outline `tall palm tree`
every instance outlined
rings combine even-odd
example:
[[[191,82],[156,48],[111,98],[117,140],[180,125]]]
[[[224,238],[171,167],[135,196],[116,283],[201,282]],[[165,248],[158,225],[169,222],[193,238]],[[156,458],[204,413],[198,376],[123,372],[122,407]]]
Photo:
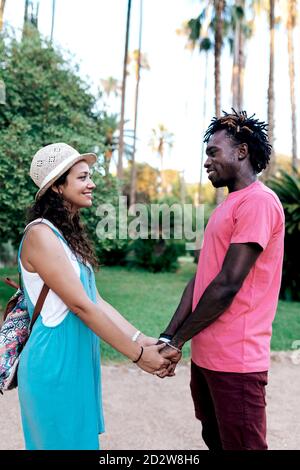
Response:
[[[187,42],[185,47],[190,50],[194,51],[197,44],[199,47],[199,51],[205,53],[204,62],[205,60],[204,71],[204,78],[203,82],[204,86],[203,93],[203,102],[202,125],[202,133],[204,131],[206,120],[207,97],[208,73],[208,62],[209,52],[213,50],[213,40],[210,36],[210,31],[212,24],[212,2],[208,1],[199,16],[183,23],[181,28],[176,29],[177,34],[187,37]],[[198,196],[199,205],[202,201],[203,168],[204,152],[204,143],[202,140],[200,166],[200,172]]]
[[[38,26],[39,4],[39,0],[25,0],[24,9],[24,10],[23,33],[22,31],[23,37],[28,31],[28,25],[30,25],[36,28],[37,30]],[[29,11],[30,9],[30,13],[29,15]]]
[[[0,0],[0,31],[2,31],[3,27],[3,19],[4,11],[6,0]]]
[[[111,76],[110,76],[106,79],[101,79],[100,82],[104,92],[107,98],[109,98],[112,93],[115,97],[119,96],[120,91],[121,89],[119,81],[115,78]]]
[[[136,173],[135,156],[136,150],[137,128],[138,104],[139,96],[140,74],[141,68],[149,69],[149,65],[147,61],[146,56],[143,56],[141,52],[142,38],[142,31],[143,9],[143,0],[140,0],[140,8],[139,37],[139,41],[138,50],[133,51],[133,59],[135,62],[135,76],[136,80],[135,95],[134,118],[133,150],[131,164],[130,192],[130,204],[135,204],[136,198]]]
[[[135,163],[136,143],[137,120],[138,110],[138,105],[139,89],[140,79],[141,57],[142,33],[143,8],[143,0],[140,0],[140,7],[139,30],[139,37],[138,50],[133,52],[136,59],[136,69],[135,73],[136,79],[135,95],[134,116],[134,131],[133,150],[131,164],[130,191],[130,204],[135,204],[136,198],[136,167]]]
[[[267,168],[265,172],[265,177],[268,178],[274,173],[276,164],[275,157],[275,153],[273,148],[274,142],[274,116],[275,106],[274,83],[274,68],[275,46],[275,0],[269,0],[269,54],[269,68],[268,91],[268,140],[272,147],[270,163]]]
[[[295,76],[294,53],[294,42],[293,35],[294,29],[296,25],[297,13],[297,0],[288,0],[287,7],[287,24],[286,22],[288,41],[288,48],[289,70],[290,92],[291,112],[292,134],[292,165],[294,170],[297,171],[298,166],[297,151],[297,144],[296,121],[296,110],[295,87]]]
[[[214,68],[215,80],[215,113],[216,117],[220,117],[221,113],[221,57],[221,53],[223,38],[223,19],[225,4],[225,0],[214,0],[215,12],[216,17],[215,20],[215,27],[214,50],[214,60],[215,64]],[[216,203],[219,204],[224,198],[224,192],[223,188],[216,188]]]
[[[53,40],[54,25],[55,21],[55,14],[56,0],[52,0],[52,15],[51,28],[51,32],[50,39],[52,43]]]
[[[234,35],[233,42],[233,60],[232,83],[232,102],[233,108],[237,111],[241,111],[243,107],[243,86],[244,80],[245,58],[244,48],[246,36],[245,11],[245,0],[235,0],[235,4],[232,6],[231,13],[231,21]]]
[[[214,65],[215,85],[215,113],[216,117],[220,117],[221,111],[221,53],[223,38],[223,17],[225,5],[225,0],[214,0],[215,16],[215,24],[214,47],[214,59],[215,67]]]
[[[152,129],[152,133],[151,138],[149,144],[153,152],[156,152],[160,160],[160,167],[161,181],[162,191],[164,192],[165,187],[164,183],[163,166],[163,160],[165,152],[166,146],[172,149],[173,144],[174,134],[168,131],[164,124],[158,124],[158,126]]]
[[[117,169],[117,176],[121,182],[123,178],[123,164],[124,142],[124,132],[125,110],[125,106],[126,84],[127,72],[128,50],[129,38],[130,24],[131,0],[128,0],[127,9],[126,32],[125,45],[123,65],[122,93],[121,102],[120,128],[119,147],[119,151]]]

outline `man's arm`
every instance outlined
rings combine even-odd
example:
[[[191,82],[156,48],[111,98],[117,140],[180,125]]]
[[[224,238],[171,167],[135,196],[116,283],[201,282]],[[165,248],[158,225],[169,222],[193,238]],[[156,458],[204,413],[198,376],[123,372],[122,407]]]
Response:
[[[170,322],[165,330],[163,334],[169,336],[173,336],[179,328],[181,327],[192,311],[193,291],[194,291],[195,275],[189,282],[186,286],[179,304]]]
[[[222,268],[220,272],[209,285],[204,292],[198,303],[192,315],[189,315],[184,323],[177,331],[172,339],[171,344],[179,348],[187,341],[212,323],[229,307],[238,291],[239,291],[245,279],[263,249],[259,244],[253,243],[238,243],[230,245],[224,260]],[[164,351],[164,355],[167,355],[168,345]]]

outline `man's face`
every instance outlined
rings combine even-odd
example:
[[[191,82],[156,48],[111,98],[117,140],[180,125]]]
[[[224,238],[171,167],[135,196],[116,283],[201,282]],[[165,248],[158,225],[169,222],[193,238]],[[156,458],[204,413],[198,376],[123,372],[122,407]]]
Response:
[[[230,182],[234,181],[238,174],[240,165],[238,157],[239,153],[239,148],[230,137],[226,134],[226,130],[220,130],[213,134],[208,142],[206,150],[207,158],[204,167],[207,169],[208,177],[215,188],[231,185]]]

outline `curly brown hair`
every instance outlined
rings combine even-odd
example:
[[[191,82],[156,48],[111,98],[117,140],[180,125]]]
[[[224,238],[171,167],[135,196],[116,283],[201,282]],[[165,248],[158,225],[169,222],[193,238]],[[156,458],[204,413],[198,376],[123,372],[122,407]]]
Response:
[[[36,200],[32,206],[28,209],[27,218],[27,224],[38,218],[43,218],[47,219],[54,224],[64,237],[77,259],[85,264],[90,263],[94,268],[98,268],[99,264],[94,252],[94,247],[88,236],[84,226],[81,221],[79,211],[74,214],[71,213],[64,201],[64,198],[50,188],[40,198]],[[65,182],[70,170],[68,170],[55,182],[55,186],[63,185]]]

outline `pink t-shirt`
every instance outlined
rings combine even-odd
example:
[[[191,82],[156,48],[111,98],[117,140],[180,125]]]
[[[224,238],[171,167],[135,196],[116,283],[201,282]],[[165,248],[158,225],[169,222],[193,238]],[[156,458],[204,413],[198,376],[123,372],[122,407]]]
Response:
[[[223,260],[231,243],[257,242],[263,249],[229,308],[221,314],[217,320],[192,338],[192,359],[198,366],[212,370],[228,372],[256,372],[268,370],[272,329],[272,324],[276,311],[281,280],[284,245],[284,213],[280,202],[276,194],[258,180],[243,189],[233,192],[216,208],[210,218],[205,231],[203,245],[200,253],[193,296],[193,310],[207,287],[222,269]]]

